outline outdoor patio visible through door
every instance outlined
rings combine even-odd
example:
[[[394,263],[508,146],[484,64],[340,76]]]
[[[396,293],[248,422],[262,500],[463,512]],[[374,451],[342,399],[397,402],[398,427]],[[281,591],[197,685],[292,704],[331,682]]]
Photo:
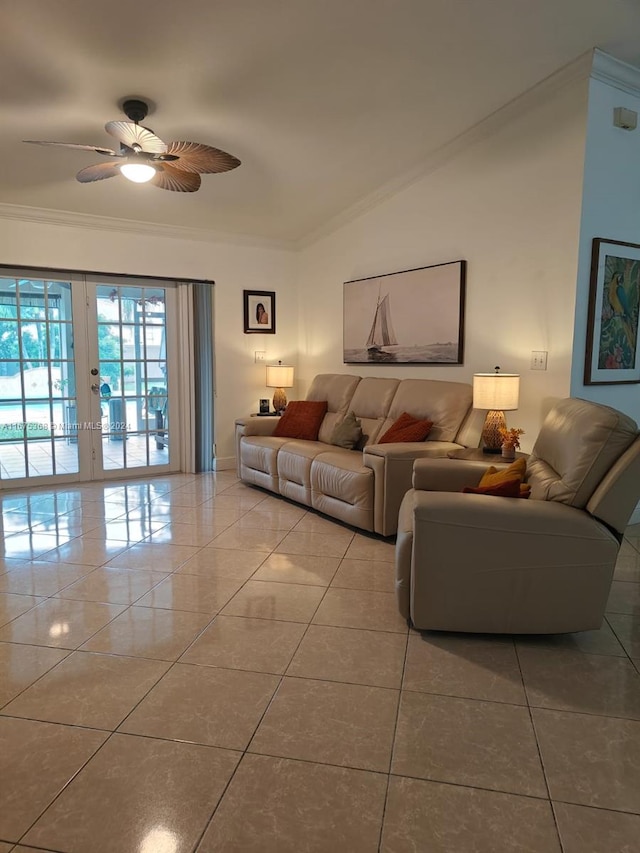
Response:
[[[146,473],[178,470],[176,419],[171,418],[176,381],[171,364],[172,349],[176,346],[175,287],[171,282],[114,277],[60,276],[3,269],[0,273],[0,489],[29,484],[112,478]]]

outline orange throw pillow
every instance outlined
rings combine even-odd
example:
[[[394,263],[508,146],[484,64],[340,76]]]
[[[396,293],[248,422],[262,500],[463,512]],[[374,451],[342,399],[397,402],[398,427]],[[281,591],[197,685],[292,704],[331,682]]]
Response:
[[[519,480],[514,478],[495,485],[472,487],[464,487],[462,490],[463,493],[468,493],[489,495],[516,498],[520,498],[520,484]]]
[[[375,443],[415,442],[420,442],[426,439],[434,423],[429,420],[420,420],[405,412],[401,415],[383,435]]]
[[[499,470],[493,466],[489,467],[480,480],[479,487],[497,485],[508,480],[517,479],[519,483],[522,483],[526,474],[526,459],[522,458],[514,462],[506,468]]]
[[[273,433],[274,436],[309,440],[317,440],[320,427],[328,408],[328,401],[293,401],[288,404]]]

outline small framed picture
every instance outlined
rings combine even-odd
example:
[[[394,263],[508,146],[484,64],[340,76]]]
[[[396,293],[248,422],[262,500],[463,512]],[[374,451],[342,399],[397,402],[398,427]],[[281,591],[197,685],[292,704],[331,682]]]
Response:
[[[597,238],[593,239],[584,385],[632,384],[640,383],[640,350],[638,343],[640,304],[640,245],[626,242]]]
[[[270,399],[260,399],[259,404],[259,414],[269,414],[270,408]]]
[[[244,302],[244,334],[275,334],[276,328],[276,293],[269,291],[263,291],[243,290]]]

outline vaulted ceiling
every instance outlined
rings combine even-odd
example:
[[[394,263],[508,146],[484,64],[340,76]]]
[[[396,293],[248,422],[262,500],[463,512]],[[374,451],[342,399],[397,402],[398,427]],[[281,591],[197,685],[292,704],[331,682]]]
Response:
[[[23,0],[4,4],[0,58],[0,203],[132,220],[286,241],[298,241],[381,187],[418,168],[434,151],[594,46],[630,64],[640,65],[640,4],[635,0],[254,0],[154,0],[91,2],[84,0]],[[143,96],[153,104],[145,124],[165,140],[193,140],[222,148],[243,160],[239,169],[220,175],[206,175],[198,193],[174,193],[116,178],[82,185],[73,178],[79,169],[101,160],[101,156],[81,151],[25,145],[21,139],[39,139],[113,146],[103,124],[124,117],[119,106],[126,96]]]

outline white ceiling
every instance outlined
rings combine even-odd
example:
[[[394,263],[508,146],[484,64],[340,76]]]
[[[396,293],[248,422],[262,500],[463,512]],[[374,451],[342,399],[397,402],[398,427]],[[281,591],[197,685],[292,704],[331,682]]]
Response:
[[[419,167],[435,150],[580,55],[596,46],[624,61],[640,66],[640,2],[634,0],[173,0],[23,0],[3,4],[0,63],[0,203],[174,225],[288,241],[298,241],[380,187]],[[102,158],[88,152],[23,145],[23,138],[113,145],[103,128],[107,120],[124,119],[118,107],[125,96],[144,96],[156,105],[145,123],[166,141],[187,139],[217,146],[239,157],[243,165],[228,174],[203,176],[202,188],[195,194],[174,193],[132,184],[120,177],[82,186],[74,179],[76,171]]]

